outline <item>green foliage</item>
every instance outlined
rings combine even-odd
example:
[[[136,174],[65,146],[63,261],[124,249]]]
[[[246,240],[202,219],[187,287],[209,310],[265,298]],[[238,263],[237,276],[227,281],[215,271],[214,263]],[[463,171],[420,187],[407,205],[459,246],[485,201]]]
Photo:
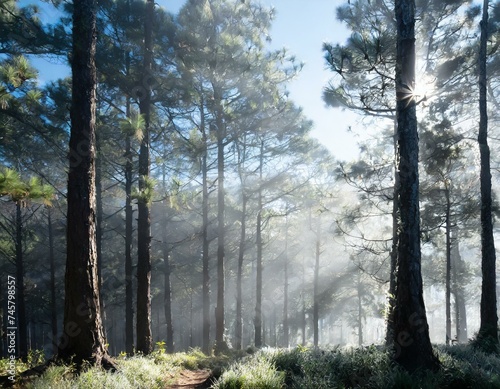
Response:
[[[285,373],[277,370],[273,362],[264,351],[255,355],[244,361],[233,364],[228,370],[223,373],[214,386],[215,389],[249,389],[253,388],[270,389],[283,388],[285,384]]]
[[[30,178],[27,182],[22,180],[18,172],[7,168],[0,171],[0,196],[9,196],[13,202],[32,200],[41,200],[46,205],[50,205],[54,194],[54,189],[50,186],[42,183],[40,179],[35,177]]]

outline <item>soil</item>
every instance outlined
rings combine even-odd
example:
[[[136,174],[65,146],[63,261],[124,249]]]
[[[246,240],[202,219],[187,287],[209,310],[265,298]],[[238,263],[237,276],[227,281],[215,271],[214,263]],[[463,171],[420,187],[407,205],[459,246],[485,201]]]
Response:
[[[193,371],[189,370],[183,370],[178,377],[176,382],[174,384],[166,386],[166,389],[207,389],[211,387],[212,381],[212,372],[209,370],[197,370]]]

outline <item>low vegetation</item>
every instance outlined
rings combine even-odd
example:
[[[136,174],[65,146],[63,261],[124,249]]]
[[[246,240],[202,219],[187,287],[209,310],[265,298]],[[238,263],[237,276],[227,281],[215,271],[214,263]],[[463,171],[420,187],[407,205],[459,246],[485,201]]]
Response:
[[[440,371],[411,374],[393,365],[389,356],[382,347],[376,346],[357,348],[347,348],[317,349],[301,347],[290,349],[264,349],[252,354],[235,353],[223,356],[207,356],[197,349],[184,353],[168,354],[161,348],[148,357],[137,356],[129,357],[122,355],[117,358],[118,372],[108,372],[99,368],[89,367],[78,375],[72,366],[50,366],[42,376],[22,386],[36,389],[115,388],[167,388],[174,383],[182,370],[211,370],[213,379],[212,389],[280,389],[284,388],[303,389],[368,388],[379,389],[419,389],[458,389],[463,388],[486,389],[500,388],[500,359],[498,355],[486,354],[468,345],[448,347],[438,345],[435,350],[441,364]],[[41,361],[40,354],[32,353],[27,363],[17,363],[20,372]],[[6,375],[7,360],[0,360],[0,375]]]

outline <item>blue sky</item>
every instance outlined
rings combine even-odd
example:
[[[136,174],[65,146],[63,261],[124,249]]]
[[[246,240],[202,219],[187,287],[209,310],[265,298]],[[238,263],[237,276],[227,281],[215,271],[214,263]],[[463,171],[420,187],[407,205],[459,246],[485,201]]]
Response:
[[[349,126],[356,127],[360,117],[352,113],[338,109],[326,108],[321,98],[322,90],[327,84],[333,73],[326,70],[322,49],[322,42],[343,43],[350,33],[335,19],[336,8],[348,0],[259,0],[263,5],[275,8],[276,16],[270,33],[272,40],[270,48],[275,49],[284,47],[288,49],[290,53],[296,56],[298,62],[306,63],[298,78],[289,85],[290,96],[296,104],[302,107],[306,116],[314,122],[314,128],[312,134],[331,151],[338,160],[350,160],[357,157],[358,152],[354,136],[346,131]],[[60,77],[70,74],[66,64],[54,64],[42,59],[36,61],[35,65],[40,69],[40,81],[43,82],[55,76]],[[177,13],[186,0],[156,0],[158,4],[173,13]],[[50,20],[55,17],[51,6],[42,3],[41,16],[43,20]],[[31,3],[31,0],[24,0],[23,3]]]
[[[344,43],[350,33],[343,25],[336,20],[336,8],[348,0],[261,0],[262,5],[275,8],[276,16],[270,34],[272,39],[271,48],[278,48],[285,47],[295,56],[299,62],[304,62],[305,66],[297,79],[289,85],[290,96],[296,104],[302,107],[306,116],[315,122],[312,134],[331,151],[338,160],[350,160],[356,158],[358,154],[355,137],[346,131],[349,126],[356,127],[360,116],[338,109],[326,108],[321,97],[323,89],[333,74],[326,69],[322,49],[322,43],[326,41],[332,43]],[[160,0],[159,4],[175,14],[186,0]]]

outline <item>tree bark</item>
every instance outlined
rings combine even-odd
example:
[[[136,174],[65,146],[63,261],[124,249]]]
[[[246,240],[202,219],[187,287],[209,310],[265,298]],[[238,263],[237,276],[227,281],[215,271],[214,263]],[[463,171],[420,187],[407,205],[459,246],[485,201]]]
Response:
[[[151,296],[150,292],[151,282],[151,225],[150,194],[148,189],[150,176],[150,139],[151,83],[152,61],[152,28],[154,16],[154,0],[147,0],[145,10],[143,76],[141,83],[139,108],[145,122],[140,148],[139,161],[139,190],[140,194],[138,202],[138,253],[137,276],[137,322],[136,326],[137,338],[137,350],[145,355],[151,354],[153,347],[151,324]]]
[[[15,261],[16,265],[16,281],[17,293],[16,297],[19,334],[19,357],[26,358],[28,354],[28,341],[27,324],[25,302],[24,268],[23,247],[23,224],[22,205],[20,200],[16,202],[16,239],[15,243],[16,259]]]
[[[396,81],[398,138],[398,171],[400,182],[398,194],[399,214],[399,236],[396,290],[392,332],[393,338],[393,357],[396,363],[410,371],[421,369],[436,369],[439,362],[434,354],[431,346],[423,296],[423,289],[421,271],[419,190],[418,161],[418,139],[415,97],[412,92],[415,87],[415,0],[395,0],[395,8],[397,32]]]
[[[63,332],[58,349],[58,358],[67,362],[71,361],[80,366],[85,361],[106,367],[114,367],[107,353],[101,318],[98,283],[96,238],[95,147],[96,77],[95,59],[96,39],[96,0],[74,0],[73,5],[73,31],[72,76],[71,132],[69,146],[69,167],[67,201],[68,205],[67,220],[67,255],[65,281],[65,300]]]
[[[481,324],[477,337],[477,345],[487,351],[497,351],[499,345],[498,341],[496,287],[496,257],[493,232],[492,209],[492,196],[490,162],[490,151],[488,143],[487,88],[487,72],[486,68],[487,54],[488,24],[488,14],[489,0],[484,0],[481,27],[480,48],[478,65],[479,71],[479,111],[480,115],[478,139],[480,155],[481,214],[481,243],[482,265],[482,289],[480,309]]]

